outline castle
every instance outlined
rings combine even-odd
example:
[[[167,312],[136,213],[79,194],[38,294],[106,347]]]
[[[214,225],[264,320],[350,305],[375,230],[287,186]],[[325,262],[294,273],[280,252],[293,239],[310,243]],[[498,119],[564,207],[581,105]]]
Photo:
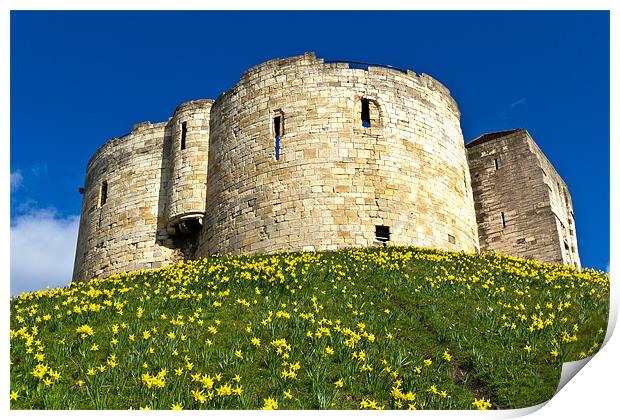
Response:
[[[214,100],[203,99],[180,104],[168,122],[136,124],[130,133],[106,142],[89,160],[86,173],[73,281],[80,281],[126,271],[157,268],[183,259],[203,257],[215,253],[270,253],[284,251],[321,250],[384,244],[413,245],[471,252],[488,250],[542,261],[580,266],[571,198],[567,186],[525,129],[486,134],[465,145],[460,126],[460,112],[448,89],[430,76],[386,66],[349,62],[328,62],[309,52],[301,56],[271,60],[247,70],[235,86]]]

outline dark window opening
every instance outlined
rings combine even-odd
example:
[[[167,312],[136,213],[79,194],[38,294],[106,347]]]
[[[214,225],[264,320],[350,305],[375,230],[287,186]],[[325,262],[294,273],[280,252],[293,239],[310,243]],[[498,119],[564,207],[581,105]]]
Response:
[[[282,130],[282,117],[279,115],[273,118],[274,135],[275,147],[275,159],[279,161],[280,149],[280,138]]]
[[[506,223],[505,216],[503,212],[501,212],[501,217],[502,227],[504,228],[506,227]]]
[[[181,150],[185,150],[186,146],[187,127],[187,123],[186,122],[182,122],[181,139]]]
[[[103,181],[101,185],[100,198],[100,206],[102,206],[107,203],[108,189],[108,185],[107,181]]]
[[[494,164],[496,171],[498,168],[498,160],[496,159],[494,159]]]
[[[371,127],[370,116],[370,103],[369,99],[363,98],[362,97],[361,104],[361,116],[362,126],[367,128]]]
[[[565,241],[564,240],[564,244],[565,250],[569,251],[567,250],[569,250],[569,246],[567,242]]]
[[[180,233],[184,235],[195,235],[202,227],[201,221],[198,219],[187,219],[189,220],[184,220],[179,223],[177,227]]]
[[[449,234],[448,235],[448,240],[451,244],[455,244],[456,242],[455,237],[453,235]]]
[[[390,233],[389,226],[377,225],[376,228],[375,234],[377,242],[378,241],[384,243],[384,244],[390,240]]]

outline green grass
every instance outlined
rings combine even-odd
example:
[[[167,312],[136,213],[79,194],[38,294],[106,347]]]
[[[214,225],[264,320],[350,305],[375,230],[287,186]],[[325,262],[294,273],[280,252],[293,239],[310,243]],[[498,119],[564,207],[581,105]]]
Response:
[[[279,409],[362,408],[473,409],[475,401],[490,401],[490,408],[520,408],[549,400],[558,385],[562,363],[595,354],[603,341],[608,318],[609,277],[603,273],[520,260],[493,254],[472,255],[406,247],[388,247],[250,257],[215,256],[204,260],[185,262],[155,271],[130,273],[21,296],[11,300],[11,391],[18,395],[11,402],[12,409],[168,409],[176,403],[187,409],[256,409],[276,402]],[[92,335],[75,332],[84,324],[92,328]],[[260,345],[252,344],[251,338],[259,338]],[[148,379],[159,374],[160,381]]]

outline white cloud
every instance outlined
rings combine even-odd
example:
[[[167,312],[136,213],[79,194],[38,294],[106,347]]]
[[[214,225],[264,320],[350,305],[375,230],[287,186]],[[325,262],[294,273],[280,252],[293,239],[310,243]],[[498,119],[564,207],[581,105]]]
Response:
[[[510,110],[512,110],[518,107],[525,107],[527,106],[527,102],[525,98],[520,98],[520,99],[510,104],[509,109]]]
[[[528,107],[527,98],[520,98],[512,102],[506,108],[501,111],[498,115],[502,120],[523,120],[527,117]]]
[[[11,192],[13,192],[19,188],[20,188],[23,182],[23,177],[22,173],[18,170],[10,173],[10,188]]]
[[[11,295],[16,295],[24,291],[33,291],[50,287],[66,286],[71,280],[76,247],[79,222],[79,216],[60,217],[54,209],[36,209],[26,214],[17,216],[11,222],[10,233]]]

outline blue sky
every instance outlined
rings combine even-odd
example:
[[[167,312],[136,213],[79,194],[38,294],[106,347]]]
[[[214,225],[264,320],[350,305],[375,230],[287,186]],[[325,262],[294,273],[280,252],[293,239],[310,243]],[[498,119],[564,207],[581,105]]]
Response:
[[[128,132],[139,121],[165,121],[180,102],[200,98],[214,98],[234,85],[247,68],[270,59],[315,51],[318,57],[388,64],[430,74],[450,89],[461,110],[463,135],[467,141],[489,131],[526,127],[570,187],[573,199],[582,265],[606,270],[609,262],[609,12],[470,12],[358,12],[212,12],[11,12],[11,156],[11,263],[12,293],[68,283],[71,272],[81,199],[77,189],[82,186],[87,160],[105,140]]]

